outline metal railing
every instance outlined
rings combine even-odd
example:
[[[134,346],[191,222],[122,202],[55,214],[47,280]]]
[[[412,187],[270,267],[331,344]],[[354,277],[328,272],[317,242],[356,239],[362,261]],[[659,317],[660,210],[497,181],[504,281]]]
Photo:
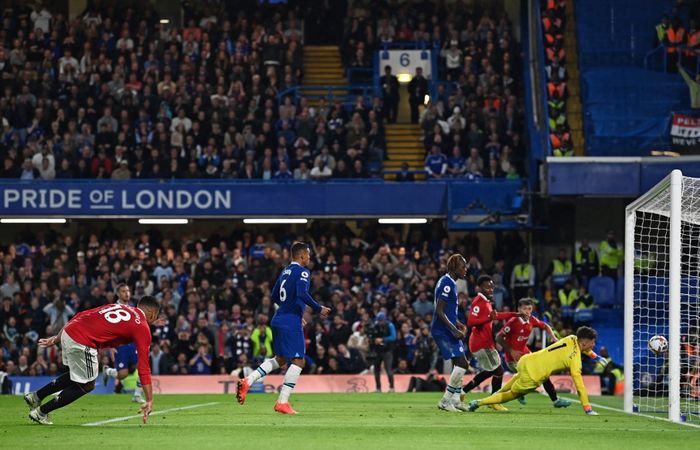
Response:
[[[291,96],[295,104],[302,96],[310,100],[327,99],[330,103],[340,98],[344,105],[353,105],[358,96],[363,96],[367,104],[371,103],[371,98],[374,93],[374,86],[366,85],[297,85],[282,91],[277,94],[277,99],[278,103],[282,104],[285,97]]]
[[[681,66],[685,59],[689,57],[685,52],[690,49],[687,45],[671,46],[664,44],[659,44],[657,47],[651,50],[645,55],[643,63],[645,70],[666,70],[669,66],[670,58],[675,58],[676,66]],[[700,55],[696,49],[691,49],[695,54],[695,65],[694,69],[696,73],[700,71]],[[657,67],[656,63],[660,60],[662,64],[661,67]],[[667,51],[671,48],[675,48],[675,52],[671,53]]]

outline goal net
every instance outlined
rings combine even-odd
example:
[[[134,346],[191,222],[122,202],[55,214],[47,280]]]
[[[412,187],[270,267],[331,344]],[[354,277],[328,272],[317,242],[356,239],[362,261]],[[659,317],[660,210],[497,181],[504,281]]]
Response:
[[[666,417],[673,421],[687,421],[700,422],[700,346],[699,342],[700,310],[700,193],[700,179],[685,177],[676,170],[652,189],[626,208],[625,260],[625,410],[658,417]],[[649,340],[656,335],[664,336],[669,342],[668,352],[657,356],[648,347]]]

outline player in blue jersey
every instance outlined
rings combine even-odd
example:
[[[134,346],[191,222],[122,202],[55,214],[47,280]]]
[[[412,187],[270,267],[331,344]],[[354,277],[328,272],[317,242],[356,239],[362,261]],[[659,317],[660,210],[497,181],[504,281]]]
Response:
[[[431,325],[431,333],[441,352],[443,359],[452,361],[453,369],[444,394],[438,405],[439,409],[452,412],[466,411],[467,407],[460,399],[460,395],[464,376],[469,365],[465,355],[465,346],[463,340],[466,335],[467,327],[457,320],[459,304],[456,283],[458,279],[465,277],[467,265],[465,258],[459,254],[453,254],[447,260],[447,273],[440,278],[436,286],[434,295],[435,311]]]
[[[280,274],[271,294],[272,298],[279,306],[271,322],[273,334],[273,349],[276,357],[266,361],[244,379],[239,380],[238,384],[237,395],[238,402],[243,405],[250,386],[255,382],[269,373],[289,363],[279,397],[274,407],[275,411],[284,414],[297,414],[288,401],[289,397],[305,365],[305,340],[302,325],[302,317],[306,307],[310,307],[323,318],[327,318],[331,308],[323,307],[316,302],[309,293],[310,271],[304,267],[310,262],[310,250],[306,243],[296,242],[291,246],[291,255],[292,261]]]
[[[102,378],[105,385],[108,383],[109,378],[113,378],[118,382],[126,378],[135,371],[138,359],[136,348],[134,343],[128,343],[117,348],[115,358],[115,368],[109,367],[103,367]],[[130,305],[131,295],[130,289],[127,284],[123,283],[116,286],[117,299],[117,303],[125,305]],[[140,381],[137,381],[137,385],[131,401],[142,403],[144,402],[142,394],[143,392]]]

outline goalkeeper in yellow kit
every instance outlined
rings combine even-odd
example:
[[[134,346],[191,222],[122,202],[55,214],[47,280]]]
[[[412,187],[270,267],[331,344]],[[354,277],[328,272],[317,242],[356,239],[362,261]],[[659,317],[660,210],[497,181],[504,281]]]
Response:
[[[591,352],[595,345],[597,334],[593,328],[583,326],[578,329],[575,335],[568,336],[539,351],[521,356],[517,366],[517,372],[511,380],[497,392],[481,400],[475,400],[469,403],[469,411],[475,411],[479,406],[505,403],[527,394],[533,391],[549,378],[550,374],[568,370],[575,384],[580,401],[587,415],[597,415],[590,404],[581,373],[582,366],[581,355],[583,354],[596,358],[595,352]]]

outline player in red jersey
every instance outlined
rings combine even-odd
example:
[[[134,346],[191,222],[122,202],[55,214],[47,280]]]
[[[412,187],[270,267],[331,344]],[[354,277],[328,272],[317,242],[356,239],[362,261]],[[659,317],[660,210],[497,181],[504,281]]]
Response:
[[[26,394],[24,398],[31,409],[29,416],[31,420],[41,424],[51,425],[48,413],[71,403],[93,390],[98,373],[98,349],[107,348],[114,348],[134,341],[138,354],[137,366],[146,401],[141,407],[144,423],[147,423],[148,417],[152,409],[153,397],[149,353],[152,338],[150,325],[158,319],[160,307],[156,299],[151,296],[143,296],[136,307],[119,304],[108,305],[84,311],[75,315],[56,336],[39,340],[39,346],[48,347],[61,343],[63,359],[63,364],[69,368],[69,372],[62,375],[37,391]],[[50,401],[42,405],[42,401],[47,397],[60,391],[62,392]]]
[[[534,304],[531,298],[524,298],[519,300],[518,307],[518,311],[522,316],[509,319],[496,337],[496,341],[504,350],[506,364],[512,373],[517,373],[517,363],[523,354],[532,353],[527,345],[533,327],[539,328],[545,331],[551,337],[551,342],[555,342],[558,340],[550,326],[532,315]],[[552,401],[554,406],[558,408],[568,407],[572,404],[568,399],[559,399],[554,386],[548,378],[542,385]],[[523,395],[517,399],[522,405],[527,404]]]
[[[464,394],[469,392],[488,378],[492,377],[492,392],[496,392],[501,388],[504,371],[501,365],[500,357],[496,349],[493,337],[493,330],[492,321],[497,320],[507,320],[519,315],[511,312],[496,312],[491,305],[491,298],[493,294],[494,286],[491,276],[483,275],[477,279],[477,287],[479,292],[472,302],[468,318],[468,326],[472,328],[469,340],[469,349],[479,363],[483,370],[475,375],[473,379],[462,388],[463,393],[461,397],[463,401]],[[502,405],[492,405],[492,409],[501,410],[507,410]]]

